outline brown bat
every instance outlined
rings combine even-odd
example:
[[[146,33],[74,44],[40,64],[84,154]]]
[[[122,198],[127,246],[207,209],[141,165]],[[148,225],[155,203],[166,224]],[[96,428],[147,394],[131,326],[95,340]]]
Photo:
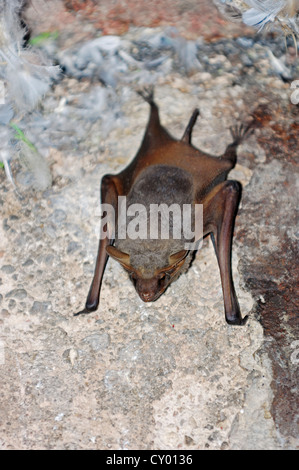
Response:
[[[211,235],[215,249],[220,271],[224,299],[225,319],[230,324],[239,325],[244,324],[246,319],[242,319],[233,283],[231,268],[231,248],[235,219],[241,195],[241,183],[227,179],[228,172],[235,166],[237,157],[236,150],[241,141],[251,133],[250,127],[237,126],[231,129],[233,140],[221,157],[214,157],[203,152],[194,147],[191,142],[191,134],[199,113],[198,109],[194,110],[181,140],[174,139],[160,123],[158,108],[153,99],[153,91],[139,92],[150,105],[150,116],[141,146],[132,162],[122,171],[116,175],[104,175],[101,185],[101,202],[111,205],[117,215],[119,208],[119,196],[125,196],[128,209],[135,204],[142,204],[145,210],[162,203],[168,206],[175,204],[181,208],[191,204],[194,213],[195,204],[203,204],[203,236]],[[85,309],[74,315],[93,312],[98,308],[102,279],[109,255],[118,261],[128,273],[140,298],[146,302],[155,301],[180,274],[189,267],[194,252],[186,247],[186,238],[182,237],[134,239],[127,236],[120,237],[118,220],[116,220],[114,233],[103,214],[101,225],[102,233],[106,231],[107,236],[100,239],[94,275],[87,299]]]

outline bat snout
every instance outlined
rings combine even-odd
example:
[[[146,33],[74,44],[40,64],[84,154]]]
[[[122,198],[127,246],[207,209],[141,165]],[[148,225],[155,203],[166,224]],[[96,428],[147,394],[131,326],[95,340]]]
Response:
[[[141,299],[145,302],[151,302],[155,300],[155,295],[154,295],[151,293],[140,293],[139,291],[139,295]]]
[[[159,286],[158,280],[157,278],[147,279],[143,279],[139,278],[136,283],[136,290],[141,299],[145,302],[152,302],[156,300],[161,294],[162,292]]]

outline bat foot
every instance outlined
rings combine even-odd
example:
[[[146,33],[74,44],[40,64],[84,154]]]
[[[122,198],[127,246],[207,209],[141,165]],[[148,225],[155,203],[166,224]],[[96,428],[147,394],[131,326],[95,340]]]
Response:
[[[239,145],[253,134],[255,129],[254,130],[253,125],[254,121],[251,121],[245,128],[243,124],[230,127],[230,131],[233,139],[233,144],[231,145]]]
[[[147,103],[152,104],[154,100],[154,89],[153,85],[148,85],[150,86],[145,86],[141,89],[137,90],[137,92]]]
[[[226,317],[226,322],[230,325],[240,326],[244,326],[247,322],[249,317],[248,315],[243,318],[239,317],[241,316],[235,317]]]

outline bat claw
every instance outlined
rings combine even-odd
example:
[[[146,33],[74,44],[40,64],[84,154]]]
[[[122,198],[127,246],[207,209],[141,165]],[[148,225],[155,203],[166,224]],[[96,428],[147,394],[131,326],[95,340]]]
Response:
[[[95,310],[88,309],[86,308],[78,312],[73,314],[73,316],[77,316],[81,315],[88,314],[94,311]]]
[[[137,90],[137,92],[146,102],[150,104],[153,103],[154,99],[154,86],[152,85],[148,85],[150,86],[145,86],[141,89]]]
[[[249,318],[249,316],[247,315],[243,318],[238,317],[233,319],[227,318],[226,317],[226,322],[230,325],[240,326],[244,326],[247,322]]]
[[[237,145],[241,144],[244,140],[250,137],[254,132],[254,130],[253,125],[254,121],[251,121],[245,128],[243,124],[239,125],[232,126],[231,125],[230,130],[233,140],[233,144],[231,145]]]
[[[76,313],[73,314],[74,317],[78,316],[82,314],[89,313],[84,310],[81,311],[80,311]]]
[[[192,132],[194,126],[197,120],[197,118],[200,114],[200,110],[197,108],[195,108],[189,121],[182,138],[181,141],[184,142],[191,144],[191,140]]]

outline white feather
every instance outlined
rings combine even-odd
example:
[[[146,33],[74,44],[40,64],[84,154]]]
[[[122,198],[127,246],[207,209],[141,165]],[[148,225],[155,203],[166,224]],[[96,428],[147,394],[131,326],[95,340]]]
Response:
[[[36,149],[31,148],[26,142],[20,141],[17,147],[19,158],[24,167],[29,170],[29,173],[31,177],[31,184],[34,189],[40,191],[44,191],[51,186],[52,182],[52,178],[50,170],[46,160]]]
[[[267,14],[269,13],[259,11],[253,8],[245,12],[242,17],[244,23],[250,26],[255,26],[264,27],[269,21],[273,21],[275,19],[275,15]]]
[[[0,139],[1,143],[0,156],[0,161],[3,163],[7,178],[12,184],[15,187],[10,167],[9,162],[11,158],[11,150],[10,143],[12,136],[13,132],[11,128],[10,127],[1,125],[0,128]]]
[[[36,107],[44,95],[48,92],[52,79],[56,79],[60,72],[59,67],[42,65],[36,65],[25,59],[20,55],[17,59],[15,58],[8,63],[6,71],[7,88],[9,97],[14,103],[18,110],[23,111],[30,111]]]
[[[14,152],[11,143],[14,132],[9,125],[15,111],[28,112],[33,110],[48,91],[53,79],[57,78],[60,72],[60,68],[52,65],[37,51],[24,47],[24,36],[26,29],[21,25],[20,16],[21,9],[24,4],[24,0],[0,0],[0,76],[5,84],[5,102],[0,111],[1,123],[6,125],[0,125],[0,138],[1,144],[0,159],[3,163],[8,180],[15,186],[12,175],[9,162]],[[40,155],[24,142],[19,142],[18,155],[30,170],[34,178],[36,189],[44,189],[51,184],[51,176],[46,162]]]
[[[10,157],[10,155],[8,151],[4,150],[4,151],[2,150],[0,154],[0,159],[4,165],[4,167],[7,179],[9,180],[11,184],[15,187],[15,183],[14,183],[10,167],[9,163]]]
[[[279,13],[285,5],[285,0],[282,0],[273,2],[273,0],[244,0],[247,5],[252,7],[243,14],[243,20],[245,24],[252,26],[258,26],[262,28],[269,22],[273,22]]]
[[[214,0],[219,9],[225,13],[228,17],[232,16],[234,20],[236,16],[236,12],[240,11],[241,16],[244,23],[250,26],[258,27],[260,29],[267,25],[270,25],[274,23],[290,33],[299,34],[299,0],[218,0]]]
[[[282,77],[287,80],[291,80],[292,76],[291,72],[288,67],[284,64],[282,60],[275,57],[271,50],[267,48],[267,50],[272,68],[275,72],[276,73]]]
[[[58,76],[59,72],[59,67],[50,65],[39,53],[28,48],[23,49],[23,40],[25,29],[21,25],[19,14],[24,0],[0,0],[0,56],[2,60],[0,67],[0,73],[2,78],[7,84],[7,88],[8,94],[7,99],[12,102],[19,111],[30,111],[35,108],[40,100],[48,91],[52,80]]]
[[[230,20],[231,21],[236,22],[240,22],[242,19],[242,12],[239,6],[240,5],[234,5],[225,1],[226,0],[213,0],[219,10],[222,14],[224,16]]]
[[[23,5],[24,0],[0,0],[0,43],[1,47],[10,45],[10,47],[14,49],[19,47],[23,45],[23,39],[25,31],[25,28],[21,26],[21,23],[19,19],[19,13]]]

